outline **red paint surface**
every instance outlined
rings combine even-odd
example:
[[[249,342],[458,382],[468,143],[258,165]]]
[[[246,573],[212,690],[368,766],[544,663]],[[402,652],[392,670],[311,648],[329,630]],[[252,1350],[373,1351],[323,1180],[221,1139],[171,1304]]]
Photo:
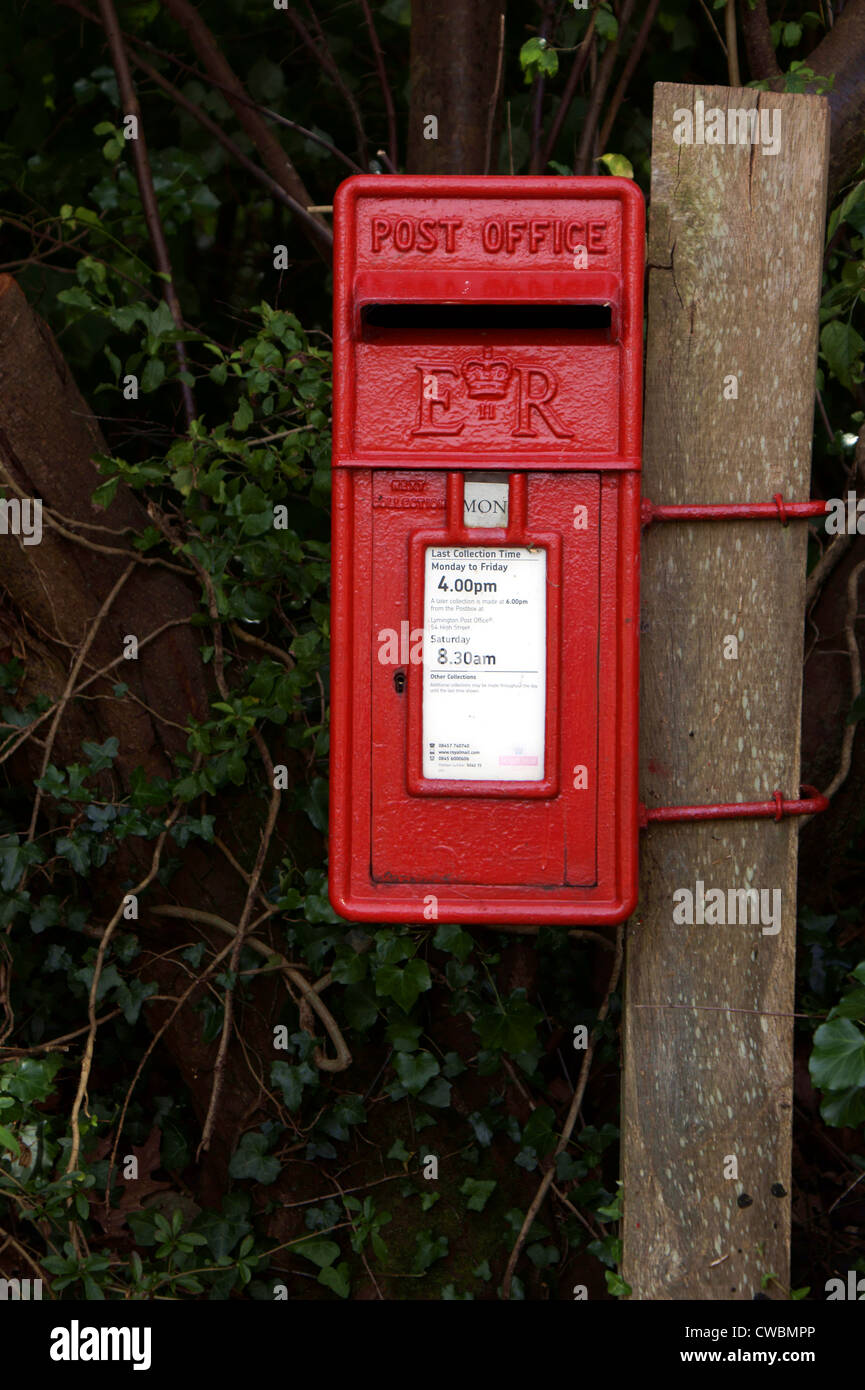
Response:
[[[637,894],[637,674],[642,352],[643,201],[633,182],[609,178],[412,178],[399,176],[350,178],[336,194],[330,898],[338,913],[355,920],[475,924],[614,923],[630,914]],[[409,661],[384,666],[377,660],[379,632],[423,627],[423,550],[428,544],[541,546],[547,551],[547,657],[545,774],[543,782],[424,781],[420,756],[422,667]],[[471,305],[610,304],[610,326],[519,328],[373,326],[363,318],[364,305]],[[496,468],[511,480],[508,530],[463,529],[462,472]],[[423,400],[424,375],[437,378],[438,400]],[[574,505],[587,507],[588,528],[574,530]],[[574,788],[573,768],[588,768],[588,790]],[[573,246],[586,246],[587,267],[575,270]],[[396,669],[406,672],[402,693],[393,684]]]

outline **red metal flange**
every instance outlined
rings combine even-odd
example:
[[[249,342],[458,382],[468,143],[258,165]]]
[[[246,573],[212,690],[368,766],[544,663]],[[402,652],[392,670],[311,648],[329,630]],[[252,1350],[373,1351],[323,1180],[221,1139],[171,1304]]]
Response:
[[[803,784],[799,790],[807,795],[798,799],[785,800],[780,791],[774,791],[772,801],[761,802],[649,807],[641,804],[639,808],[639,824],[641,829],[658,822],[695,822],[711,820],[750,818],[771,818],[777,821],[788,816],[815,814],[826,810],[829,805],[828,798],[811,786]]]
[[[786,526],[790,520],[827,514],[828,504],[824,501],[786,502],[781,493],[776,493],[770,503],[742,503],[695,505],[688,504],[658,505],[643,497],[641,504],[641,521],[643,528],[657,521],[675,521],[777,519]]]

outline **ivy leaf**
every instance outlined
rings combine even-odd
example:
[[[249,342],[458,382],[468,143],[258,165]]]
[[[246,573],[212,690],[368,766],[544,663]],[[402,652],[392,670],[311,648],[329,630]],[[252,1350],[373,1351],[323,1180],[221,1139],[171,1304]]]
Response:
[[[535,1028],[541,1017],[540,1012],[526,1001],[515,994],[505,1004],[496,1007],[478,1017],[474,1025],[485,1049],[496,1049],[517,1055],[530,1049],[536,1041]]]
[[[857,989],[844,994],[838,1004],[830,1010],[829,1019],[842,1018],[854,1019],[860,1021],[865,1020],[865,989]]]
[[[858,1086],[853,1086],[842,1091],[832,1092],[825,1096],[819,1112],[826,1123],[834,1127],[848,1127],[855,1128],[865,1121],[865,1090]]]
[[[424,1274],[438,1260],[446,1257],[448,1253],[448,1239],[444,1236],[435,1237],[429,1231],[421,1231],[416,1236],[416,1249],[412,1262],[412,1274]]]
[[[632,1292],[631,1286],[617,1273],[613,1271],[607,1270],[605,1274],[606,1283],[608,1291],[615,1297],[626,1298],[630,1296]]]
[[[484,1180],[472,1178],[467,1178],[459,1189],[461,1194],[468,1197],[467,1210],[482,1212],[497,1184],[495,1180]]]
[[[835,320],[825,325],[820,336],[821,351],[828,364],[830,369],[845,389],[852,391],[861,378],[861,359],[865,345],[865,341],[851,325]]]
[[[438,1061],[427,1050],[415,1053],[397,1052],[394,1057],[394,1065],[401,1084],[411,1095],[417,1095],[433,1077],[439,1076],[440,1068]]]
[[[812,1082],[822,1090],[841,1091],[851,1087],[865,1087],[865,1033],[848,1018],[835,1018],[821,1025],[814,1034],[814,1045],[809,1064]]]
[[[397,1053],[406,1052],[413,1052],[417,1047],[422,1031],[422,1025],[411,1022],[408,1018],[392,1020],[386,1031],[387,1039]]]
[[[378,968],[375,975],[376,994],[393,998],[407,1014],[411,1010],[420,994],[430,989],[432,985],[429,969],[424,961],[412,959],[403,967],[396,965],[386,965]]]
[[[450,1105],[451,1085],[443,1076],[438,1076],[429,1083],[422,1092],[420,1096],[420,1102],[438,1108],[446,1108]]]
[[[26,1057],[17,1063],[11,1072],[6,1072],[7,1080],[5,1088],[9,1094],[24,1103],[45,1102],[54,1090],[54,1078],[61,1065],[62,1058],[50,1055],[42,1058]]]
[[[296,1253],[309,1260],[321,1269],[331,1266],[340,1254],[340,1248],[336,1242],[325,1238],[315,1236],[303,1241],[294,1247]]]
[[[346,1019],[350,1026],[361,1032],[366,1032],[375,1022],[378,1015],[378,1008],[370,986],[366,983],[349,986],[345,992],[343,1005]]]
[[[264,1185],[275,1181],[282,1169],[277,1157],[265,1154],[269,1141],[266,1135],[253,1131],[242,1136],[241,1140],[230,1161],[229,1172],[231,1176],[240,1179],[251,1179]]]
[[[342,1260],[338,1265],[326,1267],[322,1269],[317,1282],[331,1289],[342,1298],[348,1298],[350,1291],[350,1273],[348,1263]]]
[[[473,948],[474,943],[472,937],[455,924],[442,924],[435,933],[433,944],[436,949],[442,950],[456,956],[460,963],[464,963]]]

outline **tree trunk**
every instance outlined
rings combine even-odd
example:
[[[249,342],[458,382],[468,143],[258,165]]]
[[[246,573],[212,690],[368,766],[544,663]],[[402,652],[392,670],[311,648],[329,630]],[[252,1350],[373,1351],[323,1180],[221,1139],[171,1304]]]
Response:
[[[412,0],[411,45],[411,94],[408,139],[408,172],[418,174],[483,174],[497,171],[494,141],[502,47],[505,0]]]

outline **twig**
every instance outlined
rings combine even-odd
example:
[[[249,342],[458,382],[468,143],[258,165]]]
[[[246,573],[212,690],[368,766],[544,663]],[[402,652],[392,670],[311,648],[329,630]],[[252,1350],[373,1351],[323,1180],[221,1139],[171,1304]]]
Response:
[[[320,992],[330,980],[330,973],[314,984],[308,982],[297,967],[266,943],[251,935],[247,935],[243,943],[264,958],[275,962],[279,969],[298,989],[313,1011],[317,1014],[333,1044],[337,1054],[336,1058],[329,1058],[317,1047],[313,1058],[320,1070],[335,1072],[345,1070],[351,1064],[352,1058],[338,1025],[330,1012],[319,997]],[[215,927],[234,939],[238,928],[222,917],[197,909],[171,905],[157,905],[148,910],[155,915],[180,918]]]
[[[330,259],[333,239],[331,231],[320,219],[309,214],[306,209],[312,200],[305,186],[273,133],[247,101],[243,86],[219,48],[212,33],[197,10],[186,0],[165,0],[165,6],[185,31],[208,72],[225,93],[237,117],[272,176],[292,200],[293,210],[325,261]]]
[[[134,561],[124,571],[115,583],[89,626],[86,637],[79,648],[73,661],[64,691],[58,704],[47,737],[39,778],[45,777],[60,722],[71,697],[79,671],[103,621],[118,594],[135,569]],[[26,843],[31,843],[34,837],[42,798],[42,790],[37,786]]]
[[[331,79],[347,104],[358,141],[358,155],[364,167],[368,167],[366,155],[367,139],[360,109],[329,49],[326,38],[314,10],[310,9],[310,15],[319,37],[318,44],[295,9],[289,8],[284,12],[301,40]],[[170,4],[177,0],[169,0]]]
[[[211,74],[202,72],[193,65],[185,62],[175,54],[163,49],[138,35],[123,31],[124,40],[129,45],[143,49],[172,63],[198,81],[205,82],[226,94],[231,93],[235,100],[248,108],[293,131],[325,149],[353,171],[359,173],[363,171],[357,163],[323,136],[283,116],[251,98],[247,94],[219,81]],[[98,17],[93,14],[78,0],[55,0],[58,4],[73,11],[91,22],[98,23]],[[178,90],[166,81],[165,86],[174,94]],[[290,204],[295,211],[297,206],[293,198]],[[320,210],[307,206],[306,212]],[[198,112],[196,107],[190,114]]]
[[[123,916],[126,895],[125,894],[107,926],[100,941],[94,966],[88,1003],[89,1028],[70,1120],[72,1135],[69,1156],[65,1171],[70,1174],[77,1166],[80,1145],[79,1116],[86,1092],[94,1055],[96,1035],[99,1023],[96,1017],[96,999],[106,952],[115,928]],[[148,872],[132,891],[136,898],[145,891],[157,876],[163,849],[172,825],[182,809],[182,803],[177,802],[171,811],[163,829],[158,837]]]
[[[164,281],[163,294],[177,331],[183,331],[184,324],[151,172],[142,116],[115,10],[113,0],[98,0],[99,9],[106,35],[118,84],[124,115],[134,116],[137,126],[137,135],[131,142],[137,180],[145,221],[159,272]],[[189,383],[180,380],[187,426],[191,424],[196,415],[195,403]],[[184,344],[177,340],[175,347],[180,374],[188,374],[188,361]]]
[[[726,0],[725,15],[725,26],[729,82],[729,86],[734,87],[741,87],[741,77],[738,57],[735,6],[735,0]]]
[[[865,569],[865,561],[861,561],[851,572],[848,578],[847,591],[848,602],[845,632],[850,659],[852,699],[856,700],[862,692],[862,668],[855,625],[858,614],[858,583],[860,575]],[[846,780],[851,768],[852,754],[857,728],[857,723],[845,725],[842,742],[840,764],[834,777],[824,793],[830,800]]]
[[[492,161],[492,144],[496,110],[500,99],[503,68],[503,61],[505,38],[505,16],[504,11],[500,17],[500,26],[496,76],[493,93],[491,99],[487,126],[485,164],[484,172],[489,175]]]
[[[581,1066],[577,1084],[559,1140],[553,1153],[547,1170],[529,1207],[509,1259],[502,1285],[502,1293],[505,1300],[509,1298],[512,1278],[520,1253],[537,1214],[556,1175],[555,1165],[557,1157],[566,1149],[575,1126],[587,1083],[599,1029],[607,1015],[612,995],[618,983],[622,967],[624,940],[624,924],[617,928],[616,953],[605,996],[598,1013]]]
[[[835,1209],[858,1184],[865,1179],[865,1171],[862,1171],[856,1178],[828,1209],[827,1215],[831,1214]]]
[[[219,142],[233,160],[261,183],[275,199],[295,213],[301,210],[299,204],[286,191],[283,186],[251,160],[240,148],[204,110],[189,99],[150,64],[138,55],[133,55],[133,62],[171,98],[174,103],[190,115]],[[315,209],[305,208],[309,213]]]
[[[260,753],[271,789],[271,795],[268,813],[250,878],[228,965],[229,978],[224,997],[224,1019],[214,1067],[212,1089],[201,1137],[196,1153],[196,1160],[209,1149],[222,1094],[227,1057],[233,1029],[235,982],[239,968],[239,959],[249,926],[253,905],[276,824],[281,802],[281,791],[275,787],[272,761],[261,734],[255,729],[253,736]]]
[[[0,754],[0,765],[16,752],[18,748],[30,738],[38,727],[49,718],[58,706],[53,703],[48,709],[34,719],[14,742]],[[72,694],[72,698],[76,698],[88,687],[115,667],[127,661],[122,653],[105,666],[87,678]],[[163,633],[166,629],[187,624],[190,620],[188,617],[181,619],[170,619],[138,642],[139,653],[143,648]]]
[[[542,171],[547,167],[564,122],[575,97],[579,81],[585,69],[595,39],[595,11],[593,7],[588,27],[579,47],[572,66],[541,155],[540,166]]]
[[[398,147],[396,117],[394,104],[383,55],[368,0],[360,0],[369,32],[378,75],[386,110],[388,130],[388,149],[393,172],[398,170]]]
[[[41,1044],[35,1044],[28,1048],[2,1047],[0,1051],[9,1056],[25,1056],[40,1052],[57,1050],[62,1051],[68,1050],[68,1044],[77,1037],[88,1031],[89,1024]],[[122,1010],[117,1008],[104,1015],[96,1022],[100,1026],[121,1014]],[[101,940],[101,931],[99,935]]]
[[[55,1296],[51,1289],[49,1278],[33,1256],[27,1250],[11,1233],[0,1227],[0,1237],[4,1237],[4,1245],[9,1244],[30,1267],[47,1290],[49,1298],[53,1300]]]
[[[706,16],[713,34],[718,41],[725,58],[727,60],[727,46],[716,24],[712,13],[709,9],[705,0],[700,0],[700,4]],[[745,0],[746,5],[748,0]]]
[[[810,609],[819,593],[838,563],[851,547],[856,538],[855,529],[838,534],[823,552],[807,580],[805,597],[806,610]],[[859,477],[865,479],[865,424],[858,435],[848,481],[854,484]],[[834,437],[827,419],[826,426],[830,438]],[[817,398],[822,409],[822,396],[818,391]]]
[[[615,951],[615,945],[613,941],[599,933],[588,929],[572,929],[568,931],[568,935],[571,939],[580,940],[590,940],[610,951]]]
[[[290,671],[294,669],[295,663],[291,656],[278,647],[265,640],[245,631],[233,622],[229,626],[229,630],[236,636],[248,644],[266,652],[279,661]]]
[[[532,126],[529,168],[531,174],[541,173],[540,158],[540,149],[542,133],[543,107],[546,84],[545,75],[541,71],[535,84],[532,117]],[[541,21],[537,31],[538,39],[545,43],[548,37],[553,10],[550,0],[545,0]]]
[[[593,162],[591,156],[599,121],[601,107],[609,84],[625,30],[633,12],[635,0],[623,0],[618,17],[618,28],[616,38],[608,43],[598,67],[597,75],[593,83],[589,103],[584,120],[575,162],[575,173],[586,173]]]
[[[192,994],[204,984],[222,961],[232,951],[232,944],[228,943],[222,950],[216,954],[202,975],[195,978],[180,997],[176,1001],[170,1014],[157,1029],[140,1059],[126,1093],[120,1115],[109,1161],[104,1200],[107,1209],[110,1199],[110,1182],[119,1143],[132,1094],[150,1056],[157,1046],[163,1035]]]
[[[628,86],[644,49],[661,0],[649,0],[640,29],[630,51],[601,128],[599,138],[599,146],[602,152],[606,151],[611,130],[617,116]]]

